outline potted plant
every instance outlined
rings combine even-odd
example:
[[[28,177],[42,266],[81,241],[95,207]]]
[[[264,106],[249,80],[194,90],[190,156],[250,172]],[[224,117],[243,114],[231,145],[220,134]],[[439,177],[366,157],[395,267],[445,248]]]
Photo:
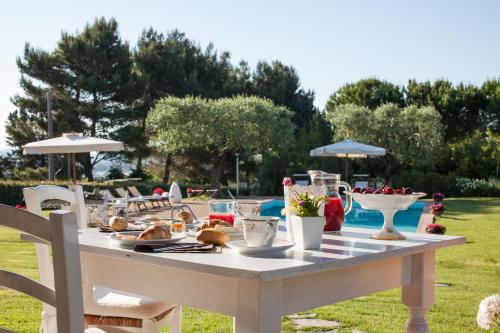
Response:
[[[327,199],[327,195],[317,195],[307,191],[299,194],[295,192],[290,193],[290,205],[289,209],[293,215],[290,216],[294,240],[297,248],[306,249],[315,249],[320,248],[322,239],[323,230],[325,223],[325,219],[323,215],[324,205]]]
[[[443,193],[439,192],[435,193],[433,193],[433,201],[437,203],[442,202],[444,199],[445,195]]]
[[[430,205],[430,209],[431,213],[435,215],[436,216],[440,216],[444,213],[445,209],[444,205],[443,204],[438,202],[439,203],[434,203]]]
[[[444,235],[446,232],[446,227],[442,225],[435,223],[430,223],[432,224],[428,224],[425,228],[425,231],[430,234],[437,234]]]

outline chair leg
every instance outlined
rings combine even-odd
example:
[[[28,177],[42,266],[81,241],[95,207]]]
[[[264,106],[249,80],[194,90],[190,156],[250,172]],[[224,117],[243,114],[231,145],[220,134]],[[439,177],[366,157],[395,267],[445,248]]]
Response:
[[[174,314],[172,319],[170,323],[170,332],[173,333],[181,333],[182,327],[182,307],[181,305],[177,305],[174,310]]]

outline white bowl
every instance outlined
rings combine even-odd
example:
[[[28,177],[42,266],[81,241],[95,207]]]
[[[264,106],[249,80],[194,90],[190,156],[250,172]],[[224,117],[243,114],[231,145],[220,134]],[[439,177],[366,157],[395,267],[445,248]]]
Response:
[[[400,210],[405,210],[418,199],[425,196],[427,193],[417,192],[408,195],[396,194],[370,194],[356,193],[349,191],[347,193],[352,195],[353,199],[360,203],[361,207],[365,209],[376,210],[381,211],[384,217],[384,224],[381,230],[371,236],[373,239],[390,240],[402,240],[407,238],[398,232],[393,225],[393,218],[395,213]]]

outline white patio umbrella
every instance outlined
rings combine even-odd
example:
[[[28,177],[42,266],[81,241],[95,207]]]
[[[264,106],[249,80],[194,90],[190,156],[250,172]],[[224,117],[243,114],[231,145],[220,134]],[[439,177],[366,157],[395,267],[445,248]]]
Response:
[[[29,143],[23,146],[23,154],[60,154],[64,153],[71,154],[72,164],[73,181],[76,182],[76,166],[75,153],[84,153],[96,151],[120,151],[124,149],[123,143],[119,141],[84,136],[80,133],[75,133],[65,133],[60,137]]]
[[[370,145],[360,143],[356,141],[352,140],[343,140],[343,141],[313,149],[309,152],[311,157],[342,157],[346,158],[346,179],[347,181],[348,162],[347,158],[366,158],[369,156],[384,156],[386,153],[386,149]]]

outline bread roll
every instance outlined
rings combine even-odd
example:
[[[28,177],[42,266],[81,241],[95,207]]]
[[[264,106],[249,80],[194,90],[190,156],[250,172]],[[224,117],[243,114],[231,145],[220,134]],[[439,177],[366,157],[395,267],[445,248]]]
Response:
[[[128,223],[125,217],[117,216],[112,216],[109,221],[109,227],[115,231],[122,231],[128,228]]]
[[[187,224],[189,224],[193,223],[193,217],[191,213],[185,211],[181,211],[176,215],[176,219],[184,221]]]
[[[196,238],[199,243],[207,244],[224,245],[228,240],[229,242],[229,237],[224,233],[215,229],[207,228],[208,229],[203,229],[197,232],[197,234]]]
[[[171,239],[171,234],[169,230],[168,229],[161,225],[152,225],[142,232],[138,237],[139,240],[146,240],[165,239]]]

